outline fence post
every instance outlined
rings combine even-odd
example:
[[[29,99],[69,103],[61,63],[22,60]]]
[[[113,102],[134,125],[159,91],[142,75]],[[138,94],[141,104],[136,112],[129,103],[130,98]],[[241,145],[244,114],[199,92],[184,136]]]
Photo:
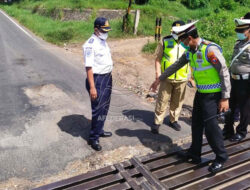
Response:
[[[134,35],[138,34],[137,33],[137,29],[139,24],[140,14],[140,10],[136,10],[135,16],[134,27]]]
[[[156,18],[156,22],[155,31],[155,41],[157,41],[158,33],[159,20],[160,19]]]
[[[123,17],[123,24],[122,28],[123,32],[127,32],[128,30],[128,16],[129,16],[132,3],[132,0],[129,0],[129,3],[128,8],[125,15]]]
[[[158,43],[161,39],[162,27],[162,18],[160,18],[159,21],[158,34]]]

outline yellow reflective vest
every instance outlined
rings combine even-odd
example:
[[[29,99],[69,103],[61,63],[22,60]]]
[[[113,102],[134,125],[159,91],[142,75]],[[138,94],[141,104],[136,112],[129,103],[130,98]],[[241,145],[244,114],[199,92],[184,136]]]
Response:
[[[163,39],[163,56],[161,62],[161,71],[162,73],[171,65],[182,56],[182,55],[185,51],[185,50],[181,45],[176,42],[172,36],[168,36],[164,38]],[[189,72],[189,67],[187,63],[186,65],[181,68],[175,73],[172,75],[168,77],[168,79],[183,80],[187,80],[187,79]]]
[[[196,83],[197,90],[201,93],[209,93],[220,92],[221,90],[221,82],[218,71],[214,68],[208,60],[207,55],[207,50],[209,46],[213,45],[218,47],[221,51],[222,53],[222,49],[217,44],[213,43],[206,44],[202,42],[198,49],[194,54],[188,51],[186,53],[187,58],[190,62],[190,66],[192,67],[192,74],[194,79]]]

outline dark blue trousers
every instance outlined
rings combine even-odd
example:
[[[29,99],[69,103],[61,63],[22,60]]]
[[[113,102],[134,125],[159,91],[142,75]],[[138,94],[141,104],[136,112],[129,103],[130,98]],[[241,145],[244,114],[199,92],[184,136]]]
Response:
[[[205,131],[205,135],[207,139],[208,143],[211,147],[213,151],[216,155],[216,161],[221,162],[225,162],[228,158],[228,156],[226,151],[224,147],[223,137],[222,132],[218,124],[217,118],[214,118],[206,122],[203,121],[206,120],[206,119],[217,114],[218,110],[218,104],[221,98],[221,94],[220,92],[214,93],[200,93],[197,91],[195,95],[193,108],[192,119],[192,127],[191,125],[192,133],[192,142],[191,146],[189,150],[190,153],[200,158],[201,154],[203,135],[204,129]]]
[[[107,73],[109,74],[94,74],[94,79],[95,85],[97,92],[97,99],[93,101],[91,99],[92,117],[91,129],[90,132],[89,139],[93,140],[97,140],[99,139],[99,135],[103,133],[104,131],[103,129],[107,114],[109,109],[111,97],[112,87],[112,77],[111,73]],[[87,78],[86,80],[86,88],[88,92],[89,94],[90,92],[90,88],[89,83]]]

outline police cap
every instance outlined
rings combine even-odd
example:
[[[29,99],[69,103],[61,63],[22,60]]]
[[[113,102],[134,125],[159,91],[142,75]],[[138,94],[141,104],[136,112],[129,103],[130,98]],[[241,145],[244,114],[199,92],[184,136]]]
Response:
[[[97,28],[104,32],[108,32],[112,29],[111,28],[107,19],[103,17],[100,17],[96,18],[96,19],[94,23],[94,28]]]
[[[178,40],[188,37],[188,34],[192,31],[196,29],[196,28],[195,24],[199,21],[198,20],[181,26],[176,26],[172,27],[173,34],[174,34],[178,36]]]
[[[243,18],[237,19],[238,18],[234,19],[236,26],[235,31],[241,33],[243,33],[245,30],[250,29],[250,12],[248,12]]]

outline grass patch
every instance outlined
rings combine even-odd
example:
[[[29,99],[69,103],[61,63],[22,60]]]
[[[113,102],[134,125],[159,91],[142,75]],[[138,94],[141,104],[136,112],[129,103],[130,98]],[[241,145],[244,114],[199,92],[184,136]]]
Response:
[[[98,9],[104,8],[109,9],[126,9],[128,5],[128,0],[21,0],[14,3],[10,6],[6,5],[0,5],[8,14],[16,18],[22,24],[31,30],[36,34],[45,40],[55,44],[60,45],[66,42],[69,43],[82,42],[88,38],[93,31],[93,23]],[[228,5],[220,1],[214,0],[206,1],[206,6],[200,8],[192,9],[185,6],[181,3],[181,0],[149,0],[149,3],[145,5],[132,5],[132,9],[141,9],[141,15],[138,30],[138,36],[154,36],[155,20],[156,17],[162,17],[162,36],[169,35],[172,22],[178,19],[185,20],[183,21],[200,19],[200,21],[197,25],[201,37],[219,44],[223,48],[225,57],[228,63],[230,61],[236,37],[234,30],[234,25],[233,18],[241,17],[247,12],[249,12],[250,5],[249,0],[241,0],[233,1],[233,6],[229,9]],[[50,16],[56,12],[61,10],[62,8],[79,9],[83,12],[87,7],[94,10],[88,21],[70,21],[64,22],[60,21],[60,17],[54,21]],[[131,33],[127,34],[122,32],[122,19],[110,20],[112,28],[109,36],[112,38],[123,38],[134,37]],[[156,45],[148,43],[143,50],[145,52],[154,52],[153,50]],[[36,13],[38,9],[45,9],[47,16],[41,16]]]
[[[149,42],[143,47],[142,52],[146,53],[150,53],[151,54],[155,53],[155,51],[157,47],[158,43],[156,42],[151,42],[147,41]]]

